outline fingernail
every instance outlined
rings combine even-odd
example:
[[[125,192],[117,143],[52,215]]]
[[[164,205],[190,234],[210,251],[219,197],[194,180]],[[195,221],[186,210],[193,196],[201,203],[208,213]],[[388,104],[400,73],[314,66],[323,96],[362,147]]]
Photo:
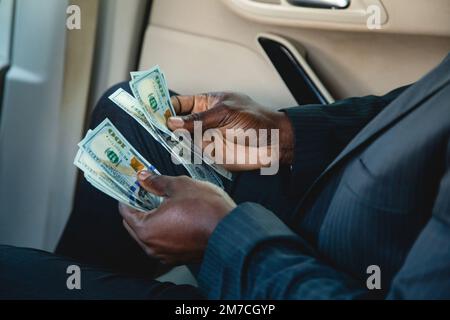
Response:
[[[151,173],[149,171],[143,170],[138,173],[138,179],[141,180],[145,180],[151,176]]]
[[[180,117],[171,117],[170,116],[169,121],[171,124],[172,125],[178,127],[182,127],[184,124],[184,120]]]

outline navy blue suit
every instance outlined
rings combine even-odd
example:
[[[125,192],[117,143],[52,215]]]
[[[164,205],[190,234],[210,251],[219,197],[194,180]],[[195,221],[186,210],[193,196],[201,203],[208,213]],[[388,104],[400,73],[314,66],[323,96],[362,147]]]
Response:
[[[296,144],[291,186],[302,198],[295,210],[281,221],[274,213],[255,203],[243,203],[221,222],[211,238],[199,277],[202,290],[209,298],[246,299],[342,299],[385,297],[392,299],[450,298],[450,56],[439,67],[411,87],[399,89],[382,98],[371,97],[346,100],[327,106],[305,106],[285,110],[295,127]],[[369,276],[366,271],[370,265],[378,265],[381,271],[382,290],[367,290],[366,281]]]
[[[123,228],[116,202],[94,189],[82,179],[75,200],[75,207],[55,255],[40,251],[0,246],[0,298],[66,298],[70,299],[133,298],[193,298],[208,297],[214,299],[332,299],[385,298],[393,299],[450,298],[450,56],[441,65],[414,85],[398,89],[382,97],[373,96],[343,100],[328,106],[311,105],[285,109],[295,131],[295,158],[291,169],[283,168],[278,175],[263,177],[254,172],[241,173],[225,189],[239,205],[218,226],[211,237],[198,276],[200,290],[190,286],[178,286],[153,280],[157,262],[146,256]],[[185,174],[182,167],[173,165],[168,154],[136,122],[106,99],[116,86],[101,99],[93,116],[91,129],[107,116],[140,152],[164,174],[174,175]],[[82,267],[84,291],[65,291],[66,267],[74,262]],[[381,269],[381,290],[369,290],[367,286],[367,268],[374,265]]]

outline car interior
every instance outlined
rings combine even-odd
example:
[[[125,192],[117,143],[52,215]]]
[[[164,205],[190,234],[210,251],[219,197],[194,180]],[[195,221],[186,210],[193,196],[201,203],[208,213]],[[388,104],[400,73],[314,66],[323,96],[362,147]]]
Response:
[[[384,94],[393,89],[416,81],[439,63],[450,52],[450,1],[443,0],[154,0],[0,0],[0,243],[54,251],[71,213],[80,175],[73,163],[78,143],[87,130],[90,115],[97,101],[108,88],[129,78],[129,71],[148,69],[158,64],[164,71],[171,90],[184,95],[214,91],[236,91],[246,93],[257,101],[277,109],[284,107],[315,103],[326,104],[346,97]],[[196,283],[186,267],[178,267],[161,278],[177,283]],[[81,28],[71,30],[65,27],[71,4],[80,7]],[[369,26],[371,16],[375,24]]]

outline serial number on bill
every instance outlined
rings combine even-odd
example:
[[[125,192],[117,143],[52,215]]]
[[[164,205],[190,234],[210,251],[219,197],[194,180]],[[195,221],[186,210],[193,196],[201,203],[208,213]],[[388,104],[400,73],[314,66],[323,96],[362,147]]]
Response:
[[[175,314],[178,315],[192,315],[203,316],[205,319],[209,314],[228,315],[271,315],[275,309],[275,305],[245,304],[235,304],[229,305],[225,304],[221,304],[217,307],[205,306],[191,306],[183,304],[182,306],[176,307]]]

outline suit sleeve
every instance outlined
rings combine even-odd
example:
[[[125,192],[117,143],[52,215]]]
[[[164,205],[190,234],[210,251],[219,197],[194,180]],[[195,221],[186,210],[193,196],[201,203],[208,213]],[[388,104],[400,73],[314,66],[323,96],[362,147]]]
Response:
[[[271,212],[257,204],[245,203],[239,206],[219,224],[210,239],[199,276],[199,284],[205,295],[212,299],[350,299],[373,298],[404,299],[450,299],[450,197],[450,141],[447,152],[447,167],[442,179],[434,205],[432,216],[417,238],[402,267],[393,279],[390,288],[382,288],[383,291],[370,291],[361,283],[323,258],[298,235],[294,233]]]
[[[304,240],[287,228],[274,214],[258,204],[252,203],[244,203],[239,206],[222,221],[211,236],[198,278],[201,290],[209,299],[346,299],[364,298],[367,293],[358,282],[324,262]]]
[[[450,140],[447,149],[447,166],[446,173],[441,181],[437,197],[434,204],[432,217],[423,230],[410,251],[402,268],[394,278],[388,295],[388,299],[450,299]]]
[[[291,168],[293,187],[298,181],[301,190],[297,190],[299,194],[305,191],[304,189],[311,185],[319,175],[338,155],[360,130],[366,126],[372,119],[410,86],[406,86],[397,89],[383,96],[370,96],[341,100],[329,105],[308,105],[290,108],[281,110],[289,117],[293,127],[295,138],[294,161]]]

